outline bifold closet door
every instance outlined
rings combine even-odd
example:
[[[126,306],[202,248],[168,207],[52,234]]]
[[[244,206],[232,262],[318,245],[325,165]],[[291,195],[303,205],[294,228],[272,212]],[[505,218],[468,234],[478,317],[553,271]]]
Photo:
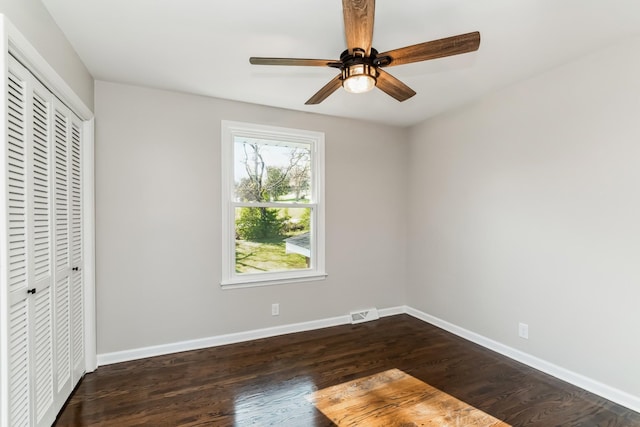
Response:
[[[81,123],[66,106],[54,99],[53,106],[53,200],[54,230],[54,287],[55,297],[54,350],[56,362],[55,370],[57,377],[57,392],[64,402],[84,372],[84,328],[82,262],[82,221],[81,178]]]
[[[67,118],[69,155],[68,162],[69,180],[68,184],[69,194],[69,231],[70,271],[67,272],[70,276],[70,349],[72,389],[85,372],[84,305],[83,255],[84,251],[83,240],[83,215],[82,210],[83,200],[82,195],[83,191],[82,184],[82,130],[80,120],[69,111]]]
[[[79,176],[81,137],[79,120],[18,62],[10,58],[6,87],[7,113],[6,122],[7,142],[4,155],[6,178],[5,192],[7,212],[5,229],[8,303],[8,362],[9,374],[8,417],[10,426],[50,426],[83,372],[78,370],[78,359],[84,359],[81,255],[75,254],[76,246],[82,249],[81,208]]]

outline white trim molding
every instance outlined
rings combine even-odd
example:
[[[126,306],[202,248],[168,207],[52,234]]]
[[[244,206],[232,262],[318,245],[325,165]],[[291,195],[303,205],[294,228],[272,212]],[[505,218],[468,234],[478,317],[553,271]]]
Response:
[[[82,196],[83,206],[83,264],[84,298],[85,366],[86,372],[93,372],[97,367],[97,340],[95,286],[95,175],[94,167],[95,159],[94,128],[95,130],[94,118],[83,122],[83,170],[83,192]]]
[[[99,354],[97,358],[98,366],[106,365],[145,358],[224,345],[248,341],[299,332],[303,332],[335,326],[349,324],[351,320],[349,314],[312,321],[291,324],[215,336],[167,344],[108,353]],[[378,310],[380,317],[390,316],[405,313],[404,307],[392,307]]]
[[[222,270],[221,285],[223,289],[232,289],[249,287],[324,280],[327,275],[325,271],[325,227],[324,182],[325,155],[324,151],[325,135],[321,132],[270,126],[258,124],[221,120],[221,151],[222,247]],[[273,271],[250,273],[239,273],[235,271],[236,259],[236,242],[235,213],[237,208],[250,208],[253,207],[287,209],[292,208],[308,208],[311,215],[310,232],[311,236],[307,268],[281,271]],[[236,138],[258,140],[276,145],[294,147],[303,147],[308,150],[311,181],[307,203],[303,203],[298,200],[291,202],[273,201],[249,202],[245,203],[236,200],[235,193],[234,155]]]
[[[509,358],[550,375],[561,380],[576,386],[640,413],[640,397],[625,392],[554,364],[481,335],[416,309],[406,306],[404,311],[411,316],[449,332]]]
[[[94,117],[93,113],[67,83],[41,55],[10,21],[4,15],[0,14],[0,19],[8,37],[8,51],[20,62],[58,98],[62,102],[83,120],[90,120]]]
[[[521,363],[635,411],[640,413],[640,398],[615,388],[498,342],[431,315],[408,306],[398,306],[378,310],[380,318],[401,314],[406,314],[444,330]],[[168,344],[109,353],[99,354],[97,359],[99,366],[162,355],[254,340],[292,333],[308,331],[351,323],[349,315],[344,315],[330,318],[248,331]]]

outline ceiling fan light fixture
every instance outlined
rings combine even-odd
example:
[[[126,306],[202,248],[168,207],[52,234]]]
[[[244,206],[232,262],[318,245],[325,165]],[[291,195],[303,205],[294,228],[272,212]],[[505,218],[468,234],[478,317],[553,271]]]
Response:
[[[370,91],[375,87],[377,74],[375,68],[369,64],[355,64],[344,68],[342,71],[342,85],[347,92],[354,93],[362,93]]]
[[[369,91],[376,87],[401,103],[417,94],[415,91],[386,71],[386,67],[418,62],[462,54],[478,50],[480,43],[480,33],[477,31],[425,42],[390,50],[380,53],[372,46],[374,17],[375,13],[375,0],[342,0],[344,27],[347,49],[342,52],[339,60],[265,57],[250,57],[250,63],[258,65],[317,66],[325,66],[340,70],[340,74],[336,75],[310,98],[304,105],[316,105],[322,102],[341,87],[351,93],[361,93]]]

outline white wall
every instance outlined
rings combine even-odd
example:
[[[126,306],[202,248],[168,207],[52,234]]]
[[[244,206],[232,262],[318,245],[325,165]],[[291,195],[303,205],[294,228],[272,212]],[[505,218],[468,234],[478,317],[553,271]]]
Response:
[[[99,354],[114,352],[345,315],[351,310],[376,306],[380,308],[403,305],[406,277],[404,245],[406,223],[402,207],[406,205],[406,132],[394,128],[228,101],[97,81],[96,86],[97,310]],[[326,281],[221,291],[220,123],[222,119],[320,131],[326,132],[326,267],[329,275]],[[271,303],[280,302],[280,317],[271,317]]]
[[[44,58],[67,83],[82,100],[89,109],[93,110],[94,98],[93,78],[88,71],[64,35],[40,0],[0,0],[0,13],[5,15],[18,29]]]
[[[409,154],[409,259],[407,300],[412,307],[630,394],[640,396],[640,197],[640,39],[636,38],[497,93],[478,103],[428,121],[411,130]],[[529,323],[529,341],[518,337],[518,322]]]

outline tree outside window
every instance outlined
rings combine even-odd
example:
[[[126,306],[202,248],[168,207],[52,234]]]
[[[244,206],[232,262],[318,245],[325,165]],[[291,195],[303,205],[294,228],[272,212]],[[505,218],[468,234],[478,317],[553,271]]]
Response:
[[[223,158],[231,164],[224,175],[227,219],[225,226],[233,231],[227,234],[232,242],[225,242],[229,262],[227,282],[275,280],[279,277],[286,278],[323,275],[323,210],[320,201],[322,179],[321,168],[323,138],[317,133],[227,122],[229,126],[223,126],[223,143],[227,148]]]

